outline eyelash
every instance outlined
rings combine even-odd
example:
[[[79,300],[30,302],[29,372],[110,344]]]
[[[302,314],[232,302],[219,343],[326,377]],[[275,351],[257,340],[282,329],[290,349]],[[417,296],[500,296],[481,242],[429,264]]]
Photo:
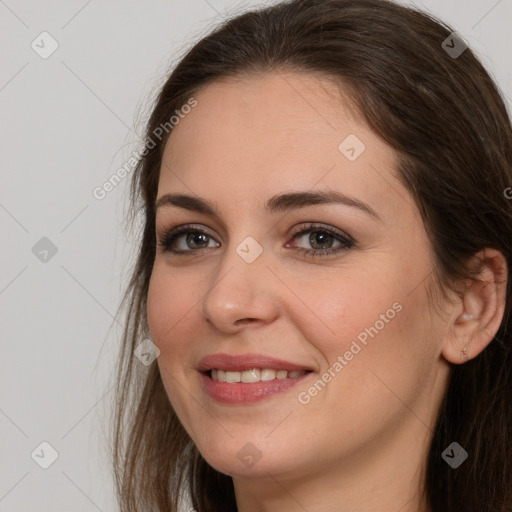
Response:
[[[305,234],[315,232],[327,233],[331,235],[337,240],[342,243],[343,247],[335,249],[312,249],[296,248],[298,252],[309,258],[324,257],[328,255],[350,249],[357,243],[354,240],[331,228],[314,224],[309,224],[297,232],[292,236],[292,240],[296,239]],[[191,255],[195,253],[201,252],[201,249],[196,250],[178,251],[171,249],[172,245],[178,237],[184,234],[204,234],[211,238],[215,238],[207,232],[201,229],[193,228],[189,225],[183,225],[168,230],[158,242],[163,252],[167,252],[176,255]]]

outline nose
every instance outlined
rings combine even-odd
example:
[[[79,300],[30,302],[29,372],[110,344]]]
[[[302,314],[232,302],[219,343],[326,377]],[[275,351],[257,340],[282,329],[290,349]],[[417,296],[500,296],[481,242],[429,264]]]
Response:
[[[229,247],[212,277],[207,294],[203,298],[202,310],[204,318],[219,330],[226,333],[234,333],[247,326],[252,324],[256,326],[271,323],[279,315],[279,308],[278,291],[282,284],[268,267],[268,260],[265,256],[265,250],[253,261],[249,263],[241,257],[234,247]]]

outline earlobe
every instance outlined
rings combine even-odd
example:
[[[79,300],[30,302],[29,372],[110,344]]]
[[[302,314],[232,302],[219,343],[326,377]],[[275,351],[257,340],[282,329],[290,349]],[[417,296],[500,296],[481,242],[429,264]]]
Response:
[[[469,357],[467,351],[467,346],[464,346],[463,350],[461,352],[461,356],[463,360],[464,363],[467,362]]]
[[[487,248],[475,255],[474,260],[480,271],[475,281],[469,282],[458,303],[449,322],[448,329],[449,334],[446,338],[442,353],[447,360],[455,364],[462,364],[475,357],[479,354],[491,343],[499,329],[504,315],[506,301],[507,267],[506,259],[500,251]]]
[[[475,331],[466,325],[464,330],[454,330],[451,337],[445,340],[445,344],[443,347],[442,353],[446,360],[454,364],[463,364],[476,357],[474,336],[470,333]]]

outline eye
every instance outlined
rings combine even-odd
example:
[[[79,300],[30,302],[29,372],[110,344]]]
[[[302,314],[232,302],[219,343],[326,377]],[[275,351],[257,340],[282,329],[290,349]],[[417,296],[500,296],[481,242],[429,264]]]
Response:
[[[158,243],[164,252],[168,252],[178,254],[183,254],[195,252],[198,252],[198,250],[208,248],[208,238],[213,239],[213,237],[208,233],[201,229],[193,228],[189,225],[183,225],[168,230]],[[179,249],[175,249],[175,244],[180,239],[184,239],[182,245]]]
[[[312,249],[306,249],[302,247],[296,247],[298,252],[308,257],[316,257],[338,252],[352,248],[356,244],[350,237],[333,228],[314,224],[310,224],[305,227],[293,235],[292,239],[305,238],[307,243],[311,244]],[[195,228],[190,225],[183,225],[168,230],[157,243],[163,251],[177,255],[189,255],[211,247],[210,243],[215,239],[206,230]],[[338,247],[332,248],[333,242],[338,242]],[[285,247],[290,247],[289,243]],[[176,249],[176,245],[181,246]]]
[[[311,245],[313,249],[298,248],[299,252],[309,257],[317,257],[339,252],[353,247],[355,243],[351,238],[338,231],[333,228],[314,224],[310,224],[305,228],[294,234],[293,239],[299,239],[304,238],[307,243]],[[340,244],[337,248],[332,246],[336,240]]]

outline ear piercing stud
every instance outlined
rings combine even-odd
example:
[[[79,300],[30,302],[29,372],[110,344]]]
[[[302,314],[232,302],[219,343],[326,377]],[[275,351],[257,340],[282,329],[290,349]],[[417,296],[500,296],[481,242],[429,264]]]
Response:
[[[467,348],[468,347],[464,347],[462,351],[461,352],[461,356],[464,360],[464,364],[465,363],[468,361]]]

